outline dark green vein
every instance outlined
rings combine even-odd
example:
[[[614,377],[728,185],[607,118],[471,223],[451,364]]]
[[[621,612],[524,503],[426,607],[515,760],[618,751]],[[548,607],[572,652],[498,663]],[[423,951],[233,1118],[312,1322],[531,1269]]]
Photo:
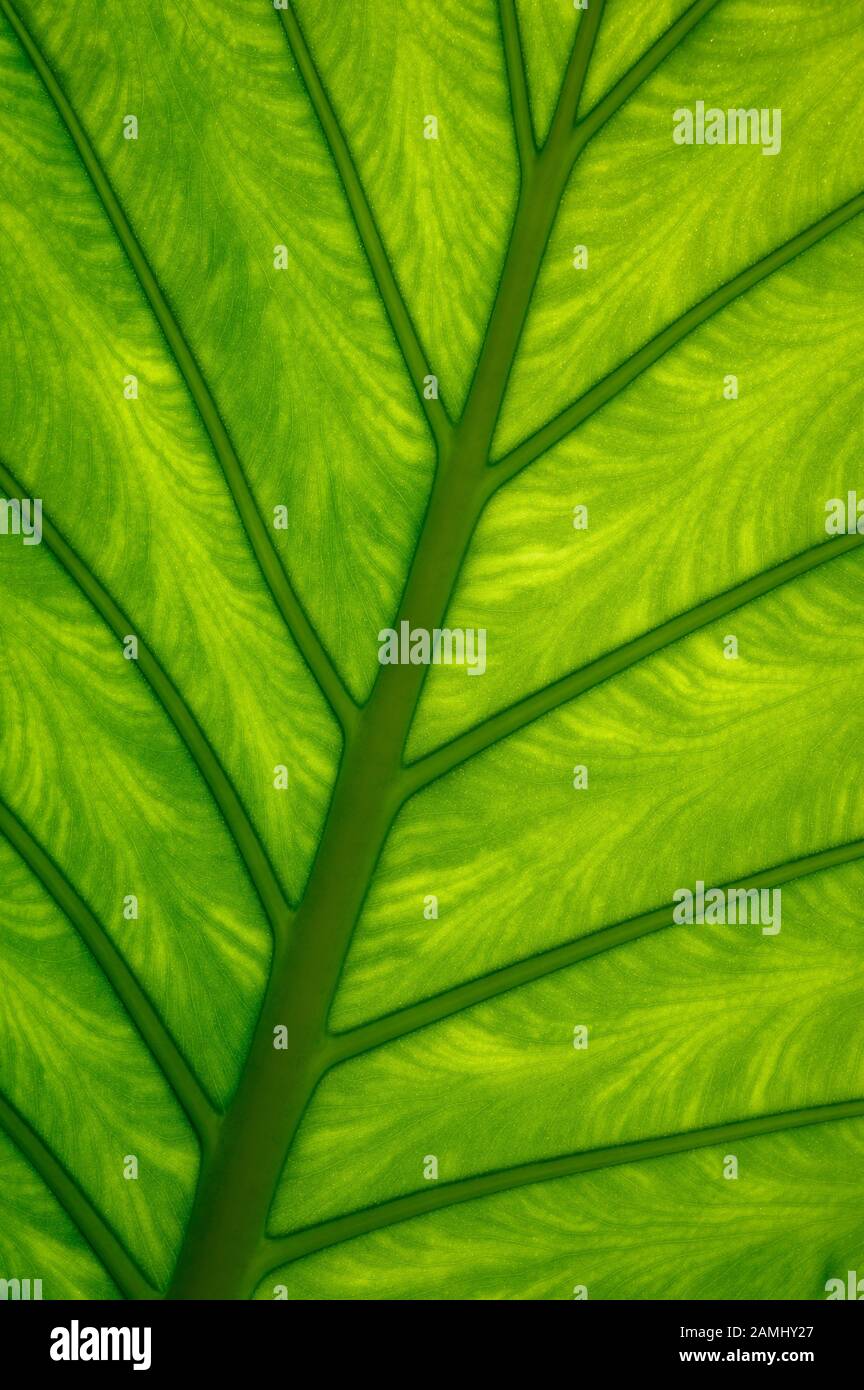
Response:
[[[445,468],[472,475],[469,499],[458,504],[466,519],[462,549],[463,556],[472,537],[476,517],[485,504],[490,452],[497,422],[564,187],[570,175],[574,157],[571,147],[572,123],[585,79],[606,0],[598,0],[579,25],[547,138],[536,159],[522,169],[517,206],[503,260],[499,281],[465,406],[454,437],[452,454],[444,458]],[[461,555],[453,569],[451,587],[461,564]],[[426,524],[435,515],[430,504]]]
[[[499,12],[510,101],[519,162],[523,170],[531,165],[536,158],[537,151],[530,106],[525,65],[515,0],[499,0]]]
[[[125,1298],[136,1300],[154,1300],[160,1296],[148,1281],[110,1228],[75,1181],[32,1128],[9,1101],[0,1094],[0,1126],[30,1164],[68,1216]],[[49,1288],[47,1298],[53,1296]]]
[[[860,193],[734,277],[688,310],[649,341],[556,417],[526,439],[499,461],[491,465],[487,490],[489,496],[618,396],[636,379],[688,336],[735,300],[856,216],[864,212],[864,193]]]
[[[424,379],[432,370],[398,286],[390,261],[348,145],[301,28],[289,1],[289,7],[278,12],[292,54],[297,65],[341,182],[365,254],[395,337],[431,431],[440,452],[448,443],[453,430],[442,400],[427,400],[424,395]]]
[[[335,670],[291,585],[258,507],[224,423],[192,351],[162,291],[147,258],[75,112],[42,53],[9,0],[0,0],[0,9],[4,13],[60,115],[172,353],[218,459],[265,582],[292,637],[344,731],[353,727],[357,709]]]
[[[269,1241],[262,1254],[261,1277],[294,1260],[397,1223],[480,1198],[547,1181],[754,1138],[798,1128],[864,1116],[864,1099],[856,1099],[796,1110],[752,1117],[709,1127],[539,1160],[484,1173],[447,1184],[431,1184],[422,1190]]]
[[[333,1062],[344,1061],[451,1017],[469,1008],[573,965],[673,925],[673,903],[661,907],[528,957],[343,1033],[334,1036]],[[775,887],[861,859],[864,855],[864,840],[855,840],[768,868],[721,886],[727,889],[758,889]]]
[[[689,34],[710,11],[718,4],[720,0],[696,0],[655,42],[590,111],[578,121],[577,129],[580,150],[624,104],[640,85],[646,81],[667,57],[678,48]]]
[[[219,1116],[140,984],[104,928],[46,852],[4,802],[0,799],[0,830],[46,891],[72,924],[117,996],[156,1064],[171,1087],[205,1149],[211,1146],[218,1128]]]
[[[579,23],[569,63],[563,79],[555,112],[550,129],[547,145],[554,144],[559,137],[565,138],[568,148],[567,164],[571,165],[578,151],[572,144],[570,137],[577,115],[578,109],[603,17],[606,0],[594,0],[588,10],[579,17]]]
[[[730,612],[769,593],[824,563],[858,549],[864,542],[864,536],[852,534],[837,537],[813,547],[691,608],[601,657],[522,699],[407,767],[404,772],[406,798],[536,720]]]
[[[397,808],[401,755],[423,682],[424,668],[407,665],[383,667],[362,713],[361,736],[348,741],[305,894],[284,950],[277,955],[246,1065],[220,1139],[218,1160],[205,1167],[171,1287],[173,1298],[232,1298],[253,1268],[279,1177],[328,1055],[326,1021],[357,918]],[[441,618],[476,521],[474,506],[527,305],[569,167],[569,132],[553,121],[551,139],[523,182],[493,306],[462,418],[439,462],[399,609],[414,627],[433,628]],[[294,1044],[284,1061],[273,1048],[273,1025],[285,1025]],[[302,45],[306,74],[320,103],[322,94]],[[285,32],[300,37],[297,24],[292,21]]]
[[[284,931],[292,919],[292,912],[263,847],[232,783],[192,713],[154,655],[139,636],[137,666],[188,750],[225,821],[274,932]],[[107,626],[120,641],[138,630],[49,519],[43,519],[43,542],[77,585]],[[34,495],[22,486],[6,466],[0,463],[0,489],[12,496],[24,497]]]

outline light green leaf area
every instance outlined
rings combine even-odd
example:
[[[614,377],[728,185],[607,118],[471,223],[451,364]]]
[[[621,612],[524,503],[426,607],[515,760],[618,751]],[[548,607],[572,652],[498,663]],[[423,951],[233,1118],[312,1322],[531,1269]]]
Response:
[[[721,1147],[528,1187],[408,1221],[273,1271],[258,1292],[258,1298],[331,1299],[565,1300],[574,1299],[771,1299],[780,1296],[801,1300],[825,1298],[825,1282],[857,1267],[864,1233],[860,1203],[860,1173],[864,1152],[864,1127],[855,1121],[811,1131],[746,1141],[738,1145],[739,1180],[723,1180],[725,1148]]]
[[[361,175],[407,305],[429,354],[429,371],[438,375],[442,399],[453,414],[462,406],[482,339],[517,198],[517,171],[496,7],[485,0],[393,0],[360,0],[347,6],[340,0],[303,0],[295,6]],[[425,119],[431,116],[437,120],[434,139]]]
[[[539,139],[547,134],[559,93],[561,78],[571,52],[580,15],[571,0],[561,0],[551,5],[539,0],[515,0],[535,130]]]
[[[436,1155],[440,1182],[579,1150],[595,1150],[639,1139],[842,1099],[864,1088],[864,1019],[858,1006],[864,949],[855,907],[864,891],[864,868],[854,863],[784,887],[780,933],[766,937],[758,925],[678,924],[566,969],[348,1062],[325,1080],[291,1155],[274,1221],[302,1226],[416,1190],[426,1154]],[[574,1028],[587,1028],[587,1046],[574,1048]]]
[[[42,1297],[108,1299],[116,1297],[115,1289],[75,1226],[13,1144],[0,1132],[0,1228],[3,1232],[4,1278],[42,1279]]]
[[[49,0],[21,5],[102,163],[202,368],[292,582],[357,694],[365,694],[375,670],[374,648],[357,635],[379,627],[395,608],[433,460],[412,392],[324,141],[270,3],[240,0],[230,6],[104,3],[76,0],[60,9]],[[102,357],[79,354],[90,390],[103,400],[100,416],[115,433],[135,431],[121,441],[103,439],[114,455],[138,449],[149,472],[165,471],[162,511],[195,528],[216,573],[225,573],[226,532],[237,527],[221,516],[212,494],[220,487],[200,428],[188,424],[190,409],[181,384],[166,393],[162,379],[177,377],[66,136],[6,30],[7,61],[16,73],[14,147],[29,198],[18,197],[20,272],[42,295],[64,304],[89,288],[75,257],[83,239],[88,262],[99,272],[93,289],[116,307],[109,323],[91,326],[102,341]],[[285,722],[284,675],[277,667],[268,688],[274,705],[248,727]],[[322,744],[319,728],[304,730],[295,715],[289,721],[305,749]],[[140,401],[123,401],[123,378],[128,371],[140,376]],[[123,139],[123,116],[138,115],[138,140]],[[289,510],[288,529],[273,530],[273,508]],[[249,628],[269,626],[247,597]],[[39,437],[40,453],[59,455],[59,439]],[[69,416],[63,396],[51,390],[52,413]],[[274,247],[287,248],[287,270],[274,268]],[[160,498],[145,499],[152,531]],[[255,636],[237,635],[238,660]],[[87,410],[75,412],[75,427],[81,433]],[[126,299],[136,300],[137,320],[131,322]]]
[[[590,931],[670,902],[675,888],[726,882],[864,835],[864,807],[857,764],[847,753],[861,735],[864,575],[858,556],[841,557],[710,626],[496,744],[413,798],[396,821],[364,908],[335,1005],[333,1023],[340,1029]],[[438,896],[439,918],[426,921],[423,902],[429,893]],[[724,637],[737,636],[738,657],[726,659]],[[576,767],[587,768],[587,787],[574,788]],[[520,861],[532,864],[532,873],[513,872]]]
[[[235,779],[292,896],[299,895],[320,828],[339,745],[321,697],[283,633],[178,368],[169,357],[153,315],[57,113],[6,24],[0,36],[3,83],[9,91],[0,126],[8,203],[3,238],[3,304],[0,345],[4,364],[2,461],[28,495],[41,496],[52,522],[123,610],[131,633],[152,646]],[[160,226],[146,241],[172,254],[175,272],[197,264],[196,281],[208,286],[214,320],[198,351],[216,350],[234,290],[216,286],[199,251],[180,250],[165,215],[203,231],[185,198],[142,188],[140,175],[126,173]],[[103,88],[92,80],[92,59],[75,61],[75,44],[86,44],[93,26],[82,21],[88,5],[51,10],[50,39],[93,102],[110,103],[115,126],[110,143],[136,158],[141,143],[124,140],[109,66]],[[129,33],[129,7],[120,5],[114,19],[103,9],[104,40],[112,51],[118,37]],[[301,770],[285,793],[290,815],[272,794],[273,766],[290,763]],[[157,150],[146,158],[149,177],[156,181],[189,163]],[[69,641],[85,700],[88,658]],[[25,553],[28,574],[52,561],[35,548]],[[136,679],[115,642],[112,664],[128,681]],[[138,399],[125,398],[125,382],[136,376]],[[4,545],[3,568],[23,562]],[[192,321],[204,328],[200,306],[188,307]],[[77,773],[88,780],[92,770],[82,758]],[[104,718],[98,702],[90,700],[93,720]]]
[[[20,822],[13,841],[20,850],[24,834],[46,849],[63,877],[89,905],[150,994],[158,1000],[179,1046],[194,1060],[209,1090],[221,1100],[233,1089],[263,985],[270,948],[262,912],[250,894],[237,855],[215,809],[203,793],[201,776],[132,663],[123,659],[122,648],[42,543],[41,547],[3,546],[2,564],[4,680],[0,684],[0,788],[4,805]],[[79,994],[70,979],[60,999],[77,1008]],[[216,1017],[211,1009],[214,996],[223,1002]],[[90,1009],[89,984],[79,998]],[[38,1008],[31,1021],[42,1033]]]
[[[496,457],[540,427],[695,302],[861,190],[864,179],[864,93],[859,77],[864,59],[864,31],[856,4],[813,5],[807,0],[788,0],[767,10],[761,0],[727,0],[711,9],[586,149],[562,201],[536,289],[495,442]],[[782,110],[780,154],[764,156],[759,144],[677,146],[672,140],[673,112],[701,100],[707,108]],[[573,247],[588,246],[588,269],[573,269]]]
[[[864,403],[864,325],[860,311],[864,282],[864,229],[859,218],[836,231],[687,337],[648,374],[495,494],[481,521],[447,616],[448,626],[487,628],[487,670],[466,701],[463,683],[444,668],[431,668],[408,751],[415,758],[471,725],[676,615],[825,540],[826,502],[864,483],[856,423]],[[550,603],[551,622],[538,623],[535,592],[540,584]],[[574,508],[587,508],[587,529],[574,529]],[[728,374],[737,376],[738,399],[724,397]]]
[[[0,1281],[41,1280],[45,1299],[819,1299],[863,1259],[864,1051],[862,1012],[864,573],[857,522],[864,370],[864,30],[851,0],[661,0],[657,4],[556,0],[181,0],[0,0],[0,1135]],[[696,105],[783,111],[779,148],[674,143],[672,113]],[[379,659],[382,628],[484,630],[486,668]],[[672,906],[700,883],[723,891],[748,920],[676,922]],[[44,507],[39,544],[21,544],[14,507],[37,497]],[[825,529],[830,499],[849,499],[850,535]]]
[[[0,921],[0,966],[3,982],[2,1039],[4,1097],[22,1113],[68,1172],[77,1175],[90,1201],[100,1208],[144,1272],[157,1284],[167,1279],[193,1194],[197,1163],[196,1145],[165,1081],[73,927],[3,839],[0,843],[3,894]],[[61,1269],[58,1246],[70,1245],[66,1224],[48,1218],[54,1207],[41,1196],[32,1212],[25,1195],[36,1190],[32,1173],[3,1200],[20,1202],[29,1215],[22,1233],[15,1222],[3,1223],[3,1276],[42,1278],[44,1298],[76,1296],[75,1265],[83,1275],[83,1296],[95,1277],[73,1241],[73,1269]],[[131,1158],[138,1161],[137,1178],[123,1176]]]

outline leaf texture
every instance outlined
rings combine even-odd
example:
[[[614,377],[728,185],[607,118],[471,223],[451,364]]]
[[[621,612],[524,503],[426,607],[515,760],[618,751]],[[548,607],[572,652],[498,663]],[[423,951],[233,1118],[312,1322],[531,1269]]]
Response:
[[[864,584],[860,534],[826,534],[826,502],[864,494],[859,451],[864,353],[864,24],[853,0],[661,0],[647,7],[616,0],[413,0],[163,1],[1,0],[0,502],[40,498],[44,520],[39,544],[0,527],[0,1278],[38,1278],[53,1299],[816,1299],[860,1260],[864,1077],[861,1001],[864,810],[860,793]],[[674,112],[698,104],[783,114],[779,146],[676,144]],[[383,630],[485,632],[485,667],[379,661]],[[776,927],[674,920],[675,896],[701,882],[783,903]]]

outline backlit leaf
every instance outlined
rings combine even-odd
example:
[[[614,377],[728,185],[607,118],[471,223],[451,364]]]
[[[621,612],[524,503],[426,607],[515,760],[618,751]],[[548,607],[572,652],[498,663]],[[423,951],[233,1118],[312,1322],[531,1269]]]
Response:
[[[573,0],[182,0],[1,0],[0,359],[0,1281],[56,1299],[817,1299],[864,1260],[860,1192],[864,1115],[861,768],[864,580],[857,523],[864,354],[864,27],[857,1]],[[673,908],[701,882],[722,897],[724,920],[679,920]],[[680,112],[719,111],[723,143],[675,141]],[[444,627],[456,660],[439,662],[430,634]],[[749,892],[747,920],[729,921],[726,906]]]

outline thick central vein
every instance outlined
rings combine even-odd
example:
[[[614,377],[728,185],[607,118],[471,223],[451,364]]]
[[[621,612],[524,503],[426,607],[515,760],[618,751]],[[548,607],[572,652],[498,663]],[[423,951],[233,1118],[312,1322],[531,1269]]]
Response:
[[[240,1085],[213,1152],[204,1165],[194,1207],[170,1293],[175,1298],[227,1297],[243,1280],[252,1281],[266,1233],[266,1222],[287,1152],[328,1060],[327,1018],[355,924],[389,831],[404,795],[403,749],[420,695],[425,668],[412,665],[381,666],[370,697],[345,748],[316,859],[289,936],[277,948],[264,1002]],[[594,18],[580,27],[546,146],[524,179],[499,284],[463,416],[441,455],[397,619],[430,631],[442,619],[483,503],[483,486],[494,429],[553,221],[573,161],[572,128],[602,5],[598,4]],[[274,1028],[288,1028],[288,1051],[273,1048]]]

